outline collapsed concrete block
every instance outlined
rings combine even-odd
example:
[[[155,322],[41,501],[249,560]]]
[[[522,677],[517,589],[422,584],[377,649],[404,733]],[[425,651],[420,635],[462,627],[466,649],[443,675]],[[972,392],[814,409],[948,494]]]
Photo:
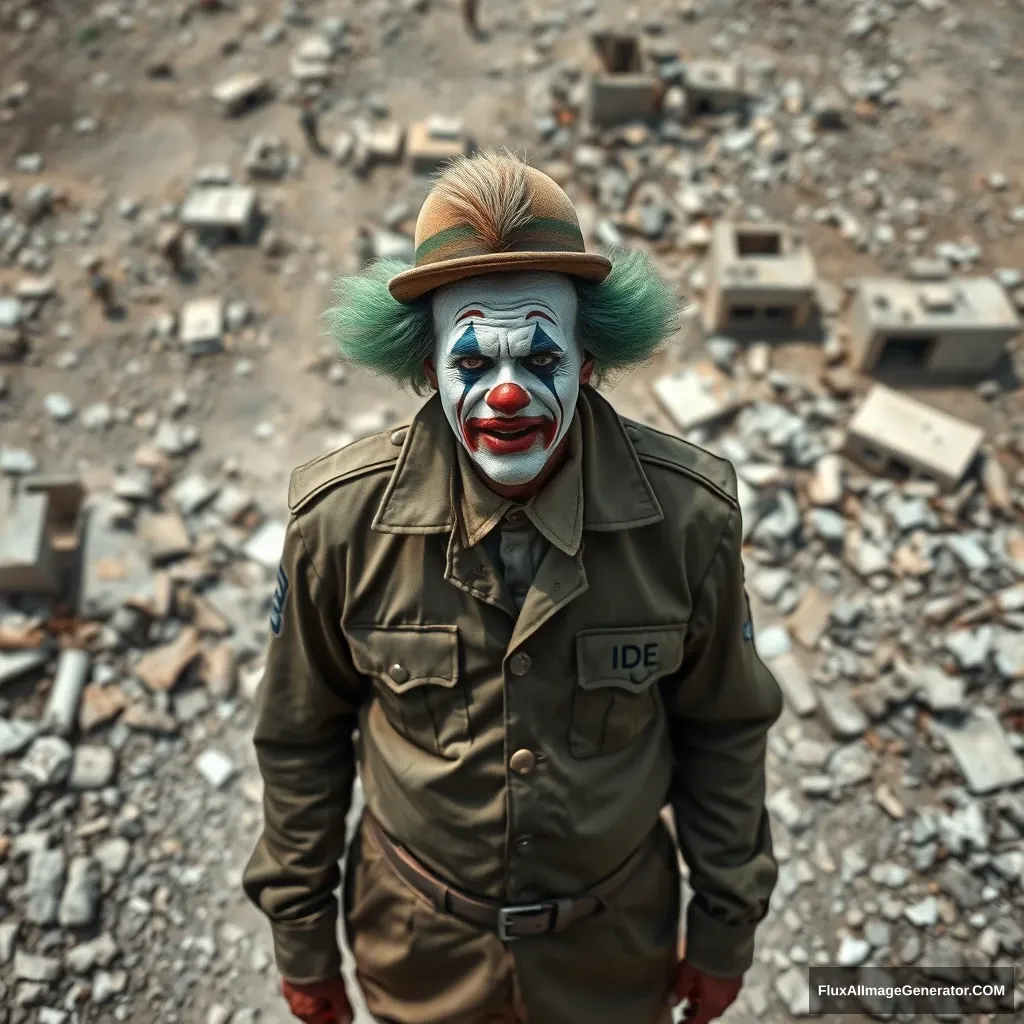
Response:
[[[685,108],[688,117],[716,116],[736,110],[745,100],[742,71],[739,65],[729,61],[702,59],[687,63],[684,79],[686,103]]]
[[[894,476],[900,479],[921,478],[932,480],[947,491],[958,485],[976,457],[984,438],[984,430],[882,385],[874,385],[848,424],[845,445],[845,455],[876,473]]]
[[[705,309],[705,324],[710,331],[751,332],[767,335],[797,331],[807,327],[814,309],[816,276],[815,262],[802,233],[780,224],[721,221],[714,225],[709,255]]]
[[[593,52],[589,87],[588,114],[590,122],[597,127],[610,127],[632,121],[649,119],[656,114],[661,100],[662,84],[658,75],[646,67],[638,39],[631,35],[603,32],[592,36],[591,41]]]
[[[182,225],[195,231],[204,241],[250,243],[254,241],[258,233],[259,209],[255,189],[245,186],[219,185],[196,187],[189,193],[179,212],[179,220]]]
[[[213,88],[211,95],[223,115],[231,117],[237,116],[253,108],[269,97],[270,84],[265,76],[257,72],[243,72],[220,82]]]
[[[853,365],[863,373],[906,374],[917,384],[923,375],[979,378],[993,371],[1006,354],[1008,342],[1020,332],[1021,323],[1003,288],[993,279],[981,277],[933,281],[916,281],[893,278],[876,278],[860,280],[850,312],[850,354]]]
[[[459,120],[438,118],[434,117],[413,124],[409,129],[406,144],[406,151],[414,172],[418,174],[429,174],[437,170],[444,164],[465,154],[468,145]]]

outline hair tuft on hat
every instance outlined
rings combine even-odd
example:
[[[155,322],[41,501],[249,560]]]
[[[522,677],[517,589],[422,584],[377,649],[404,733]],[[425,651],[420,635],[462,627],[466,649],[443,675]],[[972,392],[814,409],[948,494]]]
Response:
[[[436,196],[464,218],[465,225],[473,229],[479,242],[494,251],[503,251],[513,244],[516,235],[531,219],[533,198],[525,164],[511,153],[488,150],[471,159],[461,160],[451,164],[438,175],[434,188]]]

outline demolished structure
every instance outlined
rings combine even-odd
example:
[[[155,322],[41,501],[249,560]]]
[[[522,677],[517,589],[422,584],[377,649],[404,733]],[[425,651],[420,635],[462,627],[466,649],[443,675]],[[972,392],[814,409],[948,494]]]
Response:
[[[73,598],[77,580],[78,562],[85,518],[84,506],[85,492],[80,482],[74,477],[38,475],[23,478],[18,486],[11,484],[0,490],[0,594],[26,595],[68,599]]]
[[[647,66],[638,39],[632,35],[601,31],[590,38],[593,51],[589,93],[589,120],[595,127],[606,128],[632,121],[649,119],[656,114],[660,103],[662,90],[660,78]]]
[[[182,205],[179,214],[179,220],[184,227],[193,229],[202,241],[214,244],[234,243],[245,244],[254,242],[258,236],[260,215],[256,192],[252,187],[229,185],[200,185],[191,191]]]
[[[850,312],[850,356],[853,367],[864,373],[912,373],[919,384],[921,375],[982,376],[994,370],[1006,354],[1007,344],[1021,329],[1018,317],[1005,293],[995,280],[978,277],[941,281],[909,281],[891,278],[873,278],[860,281]]]
[[[814,259],[801,233],[785,225],[720,221],[714,225],[711,237],[705,310],[705,324],[708,329],[767,334],[801,330],[809,324],[815,301],[816,271]]]
[[[984,436],[982,428],[963,421],[881,385],[874,385],[848,424],[845,451],[848,456],[875,474],[893,476],[899,479],[923,478],[934,481],[944,490],[951,490],[959,484],[979,452]]]
[[[686,99],[685,108],[687,116],[693,118],[722,115],[734,111],[743,104],[745,97],[742,71],[739,65],[729,61],[703,59],[691,61],[687,64],[684,78]]]

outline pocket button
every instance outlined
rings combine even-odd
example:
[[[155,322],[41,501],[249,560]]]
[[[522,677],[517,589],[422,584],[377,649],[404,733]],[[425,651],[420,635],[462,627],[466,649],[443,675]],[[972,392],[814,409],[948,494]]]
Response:
[[[631,681],[638,684],[642,683],[648,679],[651,673],[649,668],[642,666],[637,666],[631,670],[630,675]]]
[[[399,685],[405,683],[409,678],[409,672],[404,666],[399,663],[394,663],[388,671],[390,678]]]

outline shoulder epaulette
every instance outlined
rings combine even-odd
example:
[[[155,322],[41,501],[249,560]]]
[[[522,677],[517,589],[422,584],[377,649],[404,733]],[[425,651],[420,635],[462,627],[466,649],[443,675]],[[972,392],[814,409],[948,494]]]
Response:
[[[641,461],[663,466],[687,476],[719,496],[732,506],[739,508],[735,470],[731,463],[683,439],[652,427],[623,417],[627,432]]]
[[[291,475],[288,492],[288,506],[291,513],[296,513],[316,497],[341,484],[367,475],[371,473],[393,468],[397,461],[407,428],[399,427],[362,438],[340,448],[326,453],[296,468]]]

